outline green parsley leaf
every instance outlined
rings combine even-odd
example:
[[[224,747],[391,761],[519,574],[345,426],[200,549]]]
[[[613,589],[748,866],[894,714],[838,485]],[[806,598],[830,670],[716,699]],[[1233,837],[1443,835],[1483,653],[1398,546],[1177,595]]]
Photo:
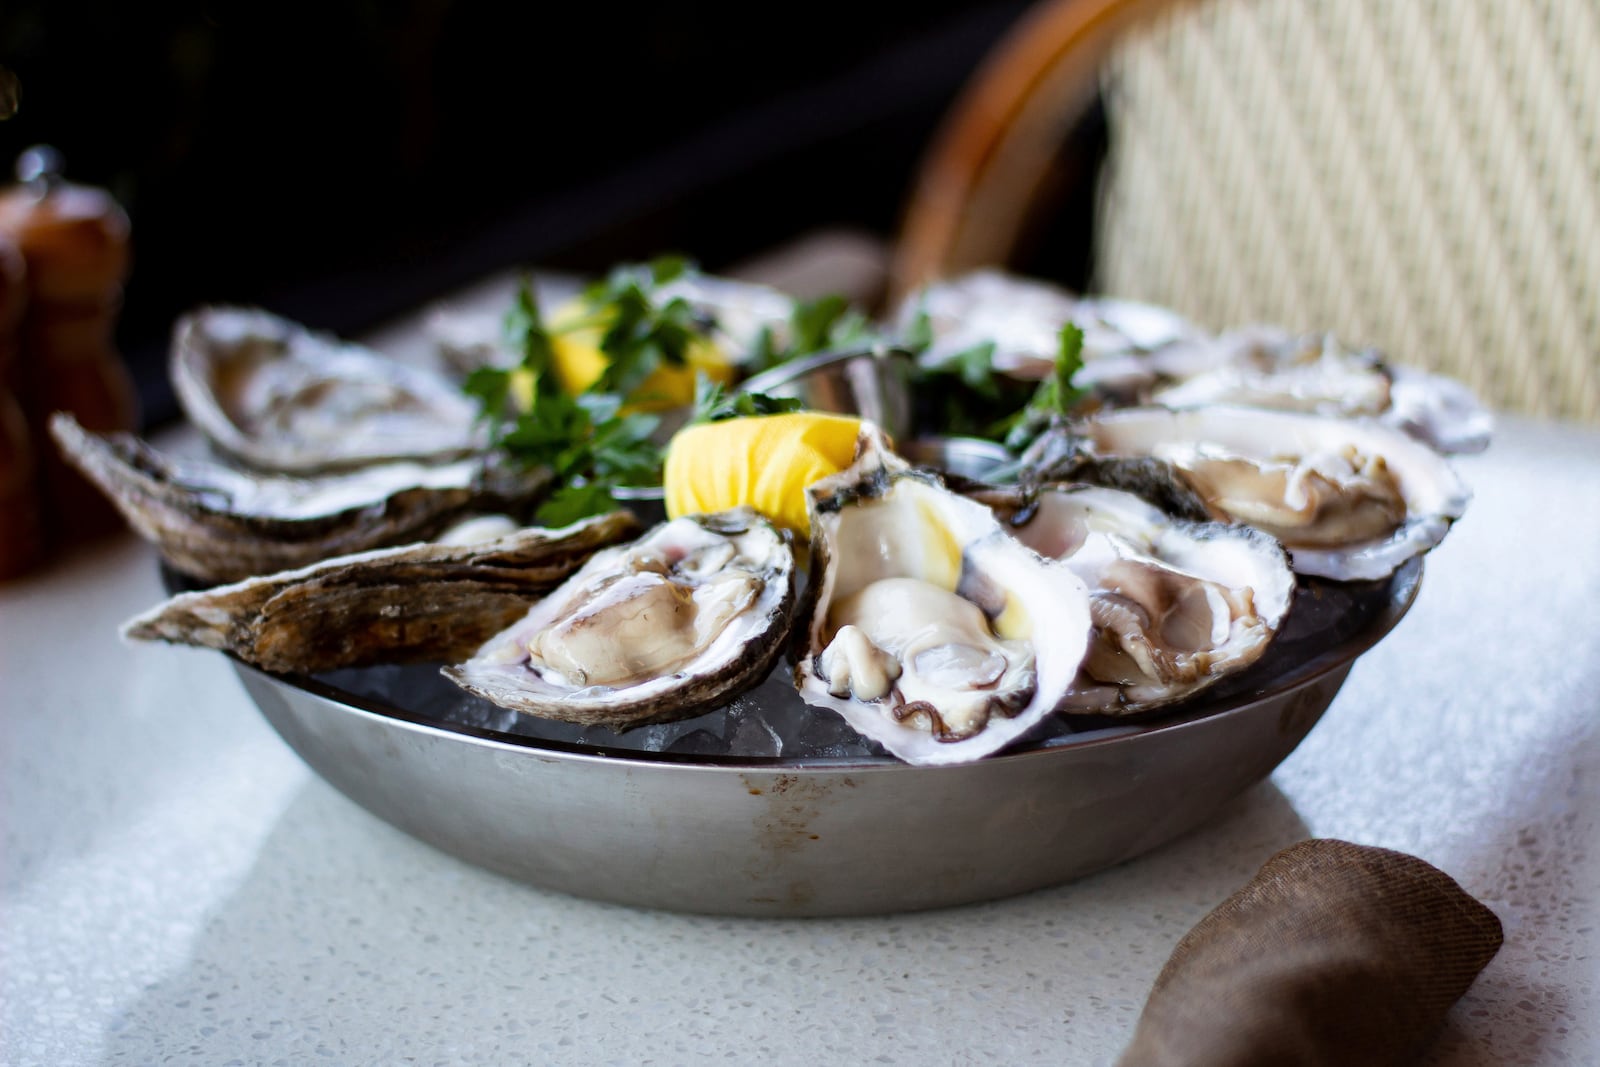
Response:
[[[508,342],[521,356],[520,367],[535,374],[541,383],[548,381],[553,386],[551,372],[555,362],[550,333],[544,321],[534,288],[530,279],[524,277],[519,286],[512,305],[504,320],[503,331]]]
[[[612,493],[612,486],[598,483],[579,483],[563,486],[557,489],[540,505],[535,514],[536,520],[542,525],[550,527],[561,527],[591,516],[613,511],[617,505]]]
[[[920,353],[930,348],[934,340],[931,319],[925,308],[919,307],[914,316],[910,325],[903,330],[899,339],[899,344],[914,353]]]
[[[1050,424],[1069,415],[1073,406],[1086,395],[1087,391],[1072,385],[1072,379],[1083,364],[1082,353],[1084,335],[1080,328],[1069,322],[1060,327],[1059,349],[1050,375],[1041,382],[1023,410],[1011,418],[1006,426],[1004,443],[1012,452],[1021,452]]]
[[[804,403],[798,398],[775,397],[756,392],[738,392],[729,397],[721,385],[713,382],[703,374],[698,374],[696,381],[694,412],[690,420],[691,424],[719,421],[732,418],[782,414],[800,410]]]
[[[873,343],[876,339],[870,320],[840,295],[830,294],[811,301],[796,301],[789,317],[788,343],[780,347],[770,326],[763,326],[744,361],[750,373],[754,374],[785,362],[820,352]]]

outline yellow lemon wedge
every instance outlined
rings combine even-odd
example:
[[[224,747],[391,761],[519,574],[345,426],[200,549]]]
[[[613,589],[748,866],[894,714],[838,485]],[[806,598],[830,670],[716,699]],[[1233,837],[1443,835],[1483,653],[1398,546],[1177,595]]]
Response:
[[[810,412],[737,418],[689,426],[675,435],[669,443],[664,470],[665,505],[670,518],[748,505],[781,526],[808,538],[809,530],[805,490],[811,484],[848,467],[853,461],[863,422],[858,417]]]
[[[686,349],[684,366],[662,364],[629,394],[628,411],[654,412],[689,405],[694,400],[697,371],[720,385],[733,384],[737,369],[727,353],[709,338],[696,337]],[[564,392],[576,396],[590,387],[604,372],[608,361],[600,346],[606,328],[603,322],[572,325],[591,313],[580,300],[561,306],[551,317],[551,342],[555,373]]]

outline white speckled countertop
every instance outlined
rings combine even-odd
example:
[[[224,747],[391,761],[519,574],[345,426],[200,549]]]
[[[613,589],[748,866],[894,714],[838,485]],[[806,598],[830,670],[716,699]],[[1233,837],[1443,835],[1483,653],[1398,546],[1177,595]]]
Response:
[[[1600,544],[1600,431],[1505,419],[1490,453],[1458,462],[1478,494],[1466,518],[1430,559],[1418,604],[1393,635],[1362,659],[1323,722],[1275,773],[1189,836],[1118,868],[1060,887],[983,905],[896,917],[838,920],[735,920],[638,911],[532,889],[470,867],[404,835],[321,782],[269,729],[220,655],[194,650],[121,644],[116,625],[162,598],[152,550],[126,536],[0,588],[0,1060],[13,1064],[316,1063],[1110,1063],[1127,1039],[1150,984],[1177,939],[1280,847],[1313,835],[1404,849],[1443,868],[1502,917],[1506,945],[1454,1011],[1427,1062],[1452,1065],[1600,1063]]]

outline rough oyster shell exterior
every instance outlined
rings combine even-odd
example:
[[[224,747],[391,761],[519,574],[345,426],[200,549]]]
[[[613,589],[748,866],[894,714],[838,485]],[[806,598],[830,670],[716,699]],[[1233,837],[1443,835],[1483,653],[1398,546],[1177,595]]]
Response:
[[[56,414],[49,427],[64,455],[112,500],[135,531],[154,544],[170,566],[204,583],[228,582],[300,567],[350,553],[428,539],[462,517],[476,510],[518,510],[537,498],[549,482],[549,472],[500,469],[474,458],[434,467],[408,463],[374,465],[358,471],[312,478],[295,478],[242,472],[204,460],[166,455],[129,434],[91,434],[66,413]]]
[[[303,673],[379,663],[456,660],[528,610],[529,604],[561,582],[597,550],[637,533],[638,524],[629,512],[618,511],[559,529],[528,528],[495,540],[467,545],[417,544],[339,557],[313,566],[178,595],[124,625],[124,637],[218,648],[269,671]]]

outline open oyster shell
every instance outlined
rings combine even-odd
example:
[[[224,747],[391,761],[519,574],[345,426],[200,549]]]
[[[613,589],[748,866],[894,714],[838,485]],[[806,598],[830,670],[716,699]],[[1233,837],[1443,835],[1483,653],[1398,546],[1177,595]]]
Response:
[[[814,603],[802,633],[794,680],[803,700],[838,712],[857,730],[911,764],[952,764],[979,759],[1020,738],[1054,710],[1068,691],[1089,642],[1088,590],[1066,565],[1045,560],[1004,531],[989,508],[946,490],[936,476],[915,470],[871,438],[856,465],[809,488]]]
[[[995,510],[1011,534],[1045,557],[1064,560],[1088,585],[1094,633],[1079,674],[1058,710],[1081,713],[1126,714],[1148,711],[1182,700],[1259,660],[1282,625],[1292,601],[1295,579],[1284,549],[1275,539],[1245,526],[1177,521],[1129,492],[1085,485],[1047,485],[1031,491],[1017,488],[983,490],[972,495]]]
[[[261,310],[214,306],[189,313],[176,323],[169,363],[170,379],[187,417],[219,451],[248,466],[265,471],[300,475],[342,470],[393,460],[442,461],[465,456],[483,444],[475,403],[447,379],[305,328]]]
[[[1436,546],[1470,501],[1470,492],[1442,455],[1398,430],[1375,421],[1221,405],[1182,411],[1154,408],[1122,409],[1075,422],[1038,440],[1023,461],[1038,481],[1081,480],[1130,490],[1174,514],[1250,525],[1276,537],[1288,549],[1295,571],[1340,580],[1374,580],[1386,577],[1405,561]]]
[[[1020,379],[1039,380],[1051,374],[1059,349],[1061,327],[1071,321],[1084,332],[1083,366],[1074,379],[1076,385],[1116,396],[1133,395],[1155,382],[1157,371],[1147,354],[1181,342],[1202,341],[1204,333],[1170,309],[1127,300],[1078,296],[1044,282],[987,268],[927,285],[909,296],[896,311],[896,324],[901,331],[909,330],[919,315],[925,315],[933,340],[921,359],[932,366],[976,345],[994,343],[993,364],[996,369]]]
[[[310,672],[378,663],[458,659],[523,614],[534,600],[558,584],[598,549],[637,533],[638,523],[629,512],[618,511],[559,529],[528,528],[494,540],[467,545],[417,544],[344,556],[309,567],[178,595],[124,625],[124,637],[218,648],[272,672]]]
[[[203,460],[166,455],[129,434],[91,434],[66,413],[56,413],[49,427],[64,455],[111,499],[132,527],[155,546],[170,566],[205,583],[226,582],[305,566],[321,560],[370,549],[429,539],[463,516],[478,510],[517,510],[538,497],[550,480],[549,471],[500,469],[473,458],[433,467],[406,462],[375,465],[348,473],[302,478],[246,473]]]
[[[793,618],[798,586],[790,538],[749,508],[685,517],[660,525],[640,540],[596,554],[570,579],[511,626],[488,640],[470,659],[443,672],[464,689],[504,707],[546,718],[623,728],[687,718],[704,713],[764,679],[782,651]]]
[[[1164,381],[1148,392],[1149,401],[1169,408],[1195,408],[1220,404],[1344,416],[1371,417],[1396,428],[1444,453],[1480,452],[1488,446],[1493,420],[1467,387],[1459,382],[1412,368],[1388,364],[1375,349],[1352,349],[1331,335],[1295,334],[1280,327],[1254,326],[1230,331],[1217,337],[1172,346],[1153,360]]]

